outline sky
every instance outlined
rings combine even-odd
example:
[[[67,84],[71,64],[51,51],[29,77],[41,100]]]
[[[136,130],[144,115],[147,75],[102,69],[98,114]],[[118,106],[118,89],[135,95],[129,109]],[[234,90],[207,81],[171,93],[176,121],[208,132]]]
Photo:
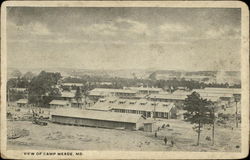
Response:
[[[128,8],[115,8],[47,7],[7,7],[7,63],[8,67],[33,68],[48,68],[59,67],[83,69],[139,69],[184,70],[192,71],[203,70],[230,70],[235,71],[240,70],[240,51],[241,45],[240,41],[241,33],[241,10],[234,8],[139,8],[132,7]]]

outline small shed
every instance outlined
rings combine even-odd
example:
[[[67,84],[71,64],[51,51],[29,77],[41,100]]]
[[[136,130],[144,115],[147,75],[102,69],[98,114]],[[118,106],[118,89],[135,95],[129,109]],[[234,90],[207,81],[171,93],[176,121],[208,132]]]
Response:
[[[18,107],[26,107],[28,104],[28,99],[20,99],[16,102]]]
[[[188,112],[185,110],[178,110],[177,115],[177,119],[184,120],[185,119],[184,114],[184,113]]]
[[[145,121],[144,124],[144,131],[147,132],[153,132],[157,130],[156,123],[155,121]]]

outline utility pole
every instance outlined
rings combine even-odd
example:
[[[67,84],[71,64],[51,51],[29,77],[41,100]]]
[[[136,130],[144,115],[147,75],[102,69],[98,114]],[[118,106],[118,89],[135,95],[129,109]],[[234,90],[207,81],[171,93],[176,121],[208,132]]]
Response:
[[[236,106],[235,111],[235,116],[236,128],[238,128],[238,109],[237,104],[240,100],[240,96],[236,94],[233,94],[235,103],[236,103],[236,104],[235,108]]]
[[[212,106],[212,114],[213,122],[212,135],[212,145],[214,145],[214,141],[215,127],[215,117],[214,106]]]
[[[149,96],[149,92],[148,83],[147,85],[147,90]]]
[[[9,88],[7,86],[7,102],[9,107],[9,95],[10,97],[9,92]]]
[[[237,105],[237,101],[235,101],[236,103],[236,110],[235,114],[236,124],[236,128],[238,128],[238,114],[237,116],[238,110]]]
[[[155,113],[156,107],[156,96],[154,96],[155,100],[154,107],[154,116],[153,114],[154,118],[154,122],[156,118],[156,111]]]

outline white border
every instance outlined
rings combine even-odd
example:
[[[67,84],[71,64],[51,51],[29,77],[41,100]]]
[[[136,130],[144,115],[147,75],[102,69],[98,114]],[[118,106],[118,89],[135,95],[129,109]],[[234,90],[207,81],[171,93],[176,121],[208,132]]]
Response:
[[[72,158],[77,159],[147,159],[217,159],[234,159],[243,158],[248,155],[249,145],[249,73],[249,11],[247,5],[240,1],[143,1],[78,1],[9,1],[5,1],[1,7],[1,79],[1,149],[1,155],[6,158],[13,159],[59,159],[69,159],[73,157],[49,156],[23,156],[24,151],[16,150],[6,150],[6,82],[7,61],[6,34],[6,7],[20,6],[33,7],[172,7],[195,8],[208,8],[212,7],[217,8],[241,8],[242,12],[242,21],[241,62],[242,95],[242,126],[241,138],[242,144],[242,152],[238,153],[226,152],[158,152],[149,152],[107,151],[84,151],[82,156]],[[51,152],[52,150],[42,150],[45,151]],[[59,152],[61,150],[53,150],[53,151]],[[34,150],[32,151],[36,152],[39,150]],[[73,152],[78,152],[74,150]]]

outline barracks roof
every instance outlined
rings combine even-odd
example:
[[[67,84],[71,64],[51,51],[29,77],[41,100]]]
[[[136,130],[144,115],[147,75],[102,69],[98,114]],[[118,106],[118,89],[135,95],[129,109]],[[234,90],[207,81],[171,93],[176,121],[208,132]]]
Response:
[[[149,101],[145,99],[136,100],[124,99],[118,99],[110,101],[110,100],[103,98],[104,99],[100,100],[94,105],[87,109],[96,110],[108,111],[114,109],[125,109],[130,110],[145,111],[150,112],[155,110],[157,112],[168,112],[175,106],[173,103],[155,102]]]
[[[52,112],[52,116],[54,115],[68,117],[72,117],[89,119],[98,120],[111,121],[116,122],[120,122],[135,123],[139,121],[142,117],[141,115],[133,114],[126,113],[125,115],[124,113],[110,112],[95,111],[87,110],[83,110],[65,109],[59,109]]]

